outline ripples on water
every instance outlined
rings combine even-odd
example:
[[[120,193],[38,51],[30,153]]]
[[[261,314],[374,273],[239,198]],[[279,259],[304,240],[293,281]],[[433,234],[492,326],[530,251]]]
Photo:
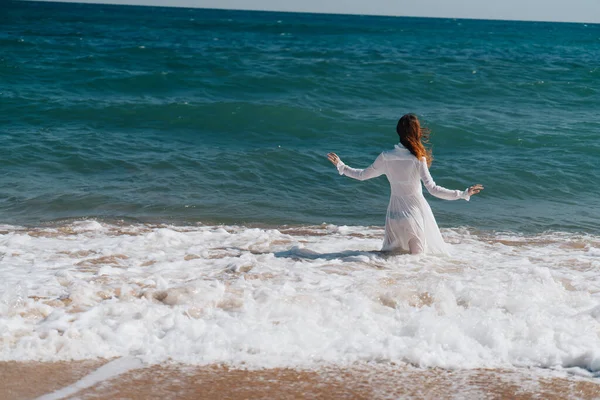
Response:
[[[2,18],[0,76],[4,84],[0,96],[3,145],[3,187],[8,188],[0,201],[0,215],[5,222],[31,224],[69,217],[140,218],[144,220],[290,224],[334,223],[382,225],[388,190],[385,178],[360,184],[337,176],[323,156],[329,151],[338,151],[350,165],[367,166],[382,149],[390,148],[396,140],[394,123],[403,112],[417,112],[432,130],[435,161],[432,171],[439,184],[460,188],[481,181],[487,190],[471,203],[431,200],[440,225],[533,232],[550,230],[597,231],[598,188],[587,183],[598,180],[598,72],[594,63],[600,53],[600,33],[598,25],[471,21],[239,12],[210,10],[27,3],[10,3]]]

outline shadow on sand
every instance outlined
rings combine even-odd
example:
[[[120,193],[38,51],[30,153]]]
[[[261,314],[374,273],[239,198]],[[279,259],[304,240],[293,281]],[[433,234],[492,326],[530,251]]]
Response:
[[[386,259],[393,256],[402,255],[406,253],[394,252],[370,251],[349,250],[340,252],[324,253],[318,253],[308,249],[293,247],[291,249],[274,253],[275,257],[280,258],[290,258],[296,260],[306,259],[311,260],[315,260],[319,259],[328,260],[340,259],[346,261],[353,261],[353,259],[363,256],[365,256],[371,259],[375,257],[378,258],[382,258]]]

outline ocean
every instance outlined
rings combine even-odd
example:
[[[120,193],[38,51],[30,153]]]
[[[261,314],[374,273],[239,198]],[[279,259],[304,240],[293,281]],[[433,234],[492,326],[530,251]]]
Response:
[[[8,1],[0,5],[0,360],[46,361],[136,357],[148,364],[170,360],[192,365],[226,364],[234,366],[311,368],[358,363],[406,363],[418,367],[465,368],[538,368],[596,379],[600,374],[600,83],[600,25],[304,14]],[[394,128],[400,115],[415,112],[432,133],[432,175],[438,184],[456,190],[480,182],[486,189],[469,201],[443,201],[426,195],[452,253],[450,257],[380,254],[389,189],[385,176],[361,183],[339,175],[325,155],[333,150],[350,166],[363,168],[398,141]]]

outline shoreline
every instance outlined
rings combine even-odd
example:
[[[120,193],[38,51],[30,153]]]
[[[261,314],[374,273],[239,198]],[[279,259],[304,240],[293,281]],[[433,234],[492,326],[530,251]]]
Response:
[[[491,398],[496,399],[561,399],[570,398],[595,399],[600,391],[600,380],[575,376],[557,376],[546,370],[536,369],[494,369],[448,370],[436,368],[419,368],[408,365],[380,364],[362,364],[349,367],[327,366],[312,370],[281,368],[249,370],[237,369],[222,365],[197,366],[178,364],[145,365],[114,374],[105,374],[106,379],[98,379],[98,368],[110,369],[110,364],[116,361],[96,360],[61,362],[22,362],[10,361],[0,362],[0,398],[7,399],[111,399],[115,398],[138,399],[224,399],[257,398],[297,399],[304,398],[343,399],[427,398],[436,399],[464,398],[469,399]]]
[[[38,221],[34,223],[16,223],[10,222],[0,223],[0,235],[5,235],[9,233],[21,233],[33,236],[43,235],[50,230],[56,236],[65,236],[84,233],[90,230],[85,228],[85,224],[99,224],[112,234],[121,232],[131,236],[135,230],[139,234],[158,229],[166,228],[181,232],[195,231],[203,229],[220,228],[227,230],[244,229],[276,230],[284,234],[289,234],[293,236],[323,236],[336,233],[341,229],[346,231],[349,236],[357,235],[352,231],[361,230],[373,231],[374,236],[382,240],[386,224],[337,224],[332,222],[312,223],[295,223],[255,222],[218,220],[150,219],[137,219],[133,217],[114,218],[89,216]],[[459,232],[466,232],[470,235],[493,241],[497,237],[536,238],[552,236],[561,238],[568,237],[594,238],[599,236],[600,232],[584,230],[572,230],[566,229],[533,231],[503,230],[480,228],[466,225],[440,226],[441,234],[449,234]],[[498,242],[503,243],[505,239],[499,238]]]

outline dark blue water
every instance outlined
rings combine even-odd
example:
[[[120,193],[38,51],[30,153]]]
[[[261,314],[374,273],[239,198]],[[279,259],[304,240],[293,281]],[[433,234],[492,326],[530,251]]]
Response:
[[[474,228],[525,232],[562,231],[600,232],[600,114],[600,25],[321,15],[3,1],[0,14],[0,223],[31,225],[79,217],[189,223],[282,224],[322,224],[383,225],[389,192],[385,177],[363,183],[339,176],[324,155],[334,150],[351,166],[364,167],[397,142],[395,123],[402,114],[414,111],[431,130],[435,161],[431,170],[438,184],[461,189],[473,183],[483,183],[487,189],[469,203],[429,199],[441,227],[469,226]]]

